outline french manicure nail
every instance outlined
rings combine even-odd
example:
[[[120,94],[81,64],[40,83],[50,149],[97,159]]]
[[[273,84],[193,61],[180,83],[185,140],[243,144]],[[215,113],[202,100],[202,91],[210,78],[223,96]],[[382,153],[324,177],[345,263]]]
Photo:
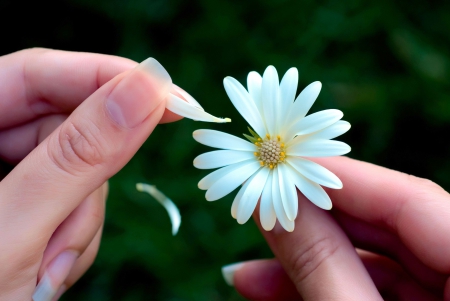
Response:
[[[236,263],[223,266],[222,269],[222,274],[225,281],[228,285],[233,286],[234,286],[234,276],[235,272],[241,268],[245,263],[241,262],[240,263]]]
[[[33,297],[33,301],[50,301],[53,299],[60,289],[79,255],[78,253],[74,251],[69,250],[63,252],[56,257],[48,266],[37,286],[34,292]]]
[[[172,86],[172,82],[170,76],[161,64],[153,58],[148,58],[140,64],[118,83],[108,97],[106,104],[107,109],[112,119],[121,126],[127,128],[133,128],[142,123],[168,94]],[[139,72],[144,72],[148,77],[141,77]]]

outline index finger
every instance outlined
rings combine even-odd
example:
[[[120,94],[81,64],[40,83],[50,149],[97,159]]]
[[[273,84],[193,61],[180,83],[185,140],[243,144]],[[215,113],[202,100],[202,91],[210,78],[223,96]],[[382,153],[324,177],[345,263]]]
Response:
[[[90,53],[83,53],[43,49],[29,49],[0,57],[0,128],[14,126],[50,113],[69,113],[101,86],[119,74],[135,67],[137,63],[131,60],[114,56]]]
[[[344,157],[323,158],[315,160],[332,171],[342,180],[344,186],[343,190],[327,190],[336,208],[350,215],[384,228],[396,234],[400,239],[419,259],[432,268],[443,273],[450,273],[450,257],[448,253],[450,242],[450,196],[446,191],[436,184],[428,180],[419,178],[403,173],[378,166]]]

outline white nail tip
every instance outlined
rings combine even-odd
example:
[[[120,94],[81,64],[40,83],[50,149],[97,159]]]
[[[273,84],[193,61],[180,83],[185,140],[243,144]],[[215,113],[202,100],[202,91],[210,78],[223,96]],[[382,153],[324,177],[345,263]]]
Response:
[[[141,192],[146,192],[158,201],[166,210],[168,214],[171,221],[172,227],[172,235],[176,235],[179,229],[181,222],[181,216],[179,210],[172,200],[166,196],[159,190],[154,185],[150,185],[143,183],[136,183],[136,189]]]
[[[222,267],[222,274],[225,281],[229,286],[234,286],[234,276],[235,272],[241,268],[244,264],[245,263],[236,263],[228,265]]]
[[[212,115],[195,106],[172,94],[169,94],[166,103],[166,108],[171,111],[181,116],[198,121],[211,122],[222,123],[231,122],[231,119],[227,118],[219,118]]]
[[[51,301],[54,296],[56,295],[57,291],[57,289],[56,289],[52,286],[51,281],[47,273],[44,273],[43,277],[42,277],[37,286],[33,294],[32,299],[34,301]]]

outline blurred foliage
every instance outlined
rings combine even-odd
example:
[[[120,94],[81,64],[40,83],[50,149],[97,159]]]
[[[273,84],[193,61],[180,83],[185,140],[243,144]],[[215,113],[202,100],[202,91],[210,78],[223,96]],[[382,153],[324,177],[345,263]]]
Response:
[[[314,80],[321,80],[324,87],[312,111],[330,108],[341,109],[352,126],[351,131],[340,138],[352,146],[351,157],[371,162],[434,180],[448,190],[450,186],[449,134],[450,126],[450,49],[450,3],[442,1],[366,1],[360,0],[338,1],[251,0],[247,1],[205,0],[190,1],[174,0],[62,0],[20,2],[11,0],[2,0],[0,4],[2,33],[0,55],[35,46],[78,51],[87,51],[119,55],[140,61],[150,56],[157,58],[170,73],[173,81],[195,96],[211,114],[233,118],[233,123],[225,125],[199,123],[188,120],[159,126],[129,164],[112,179],[102,243],[97,261],[86,275],[61,300],[244,300],[223,282],[220,271],[222,265],[242,260],[270,257],[271,253],[252,221],[240,227],[230,216],[232,196],[210,203],[205,201],[204,193],[197,188],[197,182],[208,172],[195,169],[192,165],[193,157],[209,149],[194,142],[190,134],[197,128],[214,128],[238,135],[246,131],[246,124],[228,100],[222,86],[223,77],[230,75],[244,83],[249,70],[261,72],[271,63],[283,74],[291,66],[299,68],[301,89]],[[174,200],[183,215],[179,234],[172,238],[170,223],[162,207],[145,194],[135,191],[135,183],[141,181],[154,184]]]

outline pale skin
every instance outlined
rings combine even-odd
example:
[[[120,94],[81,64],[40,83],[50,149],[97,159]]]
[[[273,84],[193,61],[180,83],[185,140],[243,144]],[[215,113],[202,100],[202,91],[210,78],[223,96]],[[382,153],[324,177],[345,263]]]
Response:
[[[106,181],[126,164],[148,137],[158,123],[171,122],[181,118],[165,110],[165,98],[169,91],[150,75],[133,69],[138,63],[122,58],[97,54],[77,53],[40,49],[31,49],[0,57],[0,158],[16,166],[10,171],[5,171],[0,187],[0,300],[30,300],[36,285],[57,256],[66,251],[76,253],[76,259],[60,280],[53,279],[53,285],[69,287],[81,277],[93,262],[99,247],[107,190]],[[450,198],[447,192],[432,182],[366,163],[346,158],[327,158],[315,160],[338,175],[344,184],[343,190],[328,190],[334,205],[331,213],[316,208],[299,193],[299,212],[294,233],[287,233],[278,224],[271,232],[261,231],[278,259],[250,261],[234,274],[235,288],[249,300],[382,300],[382,296],[387,300],[450,300],[450,255]],[[133,100],[130,110],[136,109],[138,115],[147,112],[143,121],[130,128],[121,126],[112,120],[105,109],[105,102],[114,90],[121,97]],[[258,213],[254,214],[258,225]]]
[[[15,166],[10,172],[4,171],[0,187],[0,300],[30,300],[38,282],[54,259],[64,251],[75,254],[74,263],[60,271],[58,276],[52,274],[52,285],[69,287],[81,277],[93,262],[98,250],[104,217],[105,201],[108,189],[106,181],[126,164],[149,136],[158,123],[175,121],[181,118],[165,110],[165,99],[171,88],[170,82],[164,87],[160,87],[160,82],[146,72],[133,70],[137,63],[124,58],[96,54],[68,52],[42,49],[29,49],[0,57],[0,158]],[[132,99],[128,114],[142,115],[143,120],[131,128],[123,127],[110,118],[104,104],[113,93],[116,99]]]

